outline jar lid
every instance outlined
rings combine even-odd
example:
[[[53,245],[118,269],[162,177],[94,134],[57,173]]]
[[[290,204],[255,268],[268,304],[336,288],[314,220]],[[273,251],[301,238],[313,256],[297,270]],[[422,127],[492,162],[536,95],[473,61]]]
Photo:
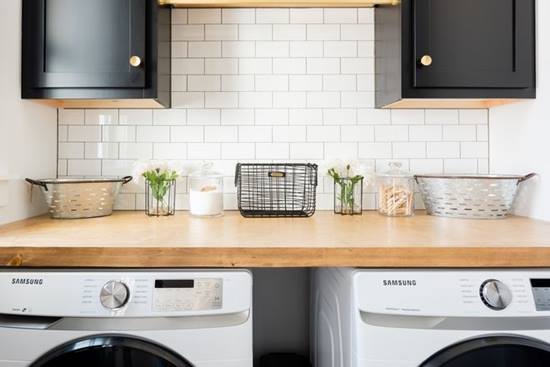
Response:
[[[207,163],[203,163],[200,167],[200,168],[196,170],[189,174],[190,177],[197,178],[201,177],[208,178],[220,178],[224,176],[220,173],[212,169],[213,165],[212,161]]]
[[[392,177],[411,178],[414,176],[409,172],[402,169],[402,163],[397,161],[391,161],[388,163],[389,169],[390,170],[377,174],[377,176],[384,177]]]

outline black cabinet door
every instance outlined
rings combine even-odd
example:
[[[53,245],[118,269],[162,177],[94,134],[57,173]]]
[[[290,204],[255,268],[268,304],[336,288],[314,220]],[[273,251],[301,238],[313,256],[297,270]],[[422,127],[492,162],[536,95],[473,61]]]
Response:
[[[534,71],[534,23],[535,19],[534,0],[413,0],[412,13],[413,21],[412,28],[414,40],[412,53],[413,61],[413,86],[419,88],[526,88],[532,86]],[[431,66],[422,65],[421,60],[424,55],[431,56]]]
[[[24,61],[27,87],[37,88],[145,88],[146,70],[144,66],[146,51],[146,0],[24,0],[23,10],[24,14],[24,56],[32,58]],[[136,67],[131,66],[129,60],[133,55],[141,58],[142,64]]]

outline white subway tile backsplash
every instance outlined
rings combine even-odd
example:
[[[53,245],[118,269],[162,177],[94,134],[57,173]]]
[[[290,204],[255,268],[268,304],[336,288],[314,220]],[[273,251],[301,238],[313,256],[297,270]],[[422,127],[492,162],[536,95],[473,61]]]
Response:
[[[321,163],[331,158],[359,158],[377,170],[388,170],[388,161],[397,160],[413,172],[428,173],[446,172],[485,173],[489,171],[487,110],[383,110],[374,108],[374,10],[370,8],[323,9],[319,8],[207,9],[172,9],[172,109],[110,110],[59,110],[58,138],[59,142],[58,175],[120,176],[130,174],[135,159],[191,160],[196,164],[205,160],[213,162],[227,184],[224,200],[228,208],[236,208],[235,190],[232,183],[236,163],[244,161],[293,161]],[[125,185],[116,206],[125,209],[144,209],[144,186]],[[332,181],[321,175],[318,191],[318,209],[333,209]],[[188,209],[187,181],[178,181],[177,208]],[[374,187],[365,187],[364,205],[375,209],[376,197]]]

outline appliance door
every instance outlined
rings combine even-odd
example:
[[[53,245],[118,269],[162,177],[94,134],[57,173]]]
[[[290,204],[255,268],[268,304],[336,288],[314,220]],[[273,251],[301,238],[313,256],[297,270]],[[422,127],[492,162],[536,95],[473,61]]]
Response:
[[[468,340],[450,346],[438,352],[433,355],[420,365],[420,367],[471,367],[504,366],[520,366],[539,367],[550,366],[550,345],[536,339],[519,336],[509,335],[495,335],[493,336],[486,336]]]
[[[30,367],[104,367],[194,367],[187,360],[167,348],[145,339],[113,334],[104,334],[83,338],[71,341],[48,352],[32,363]]]

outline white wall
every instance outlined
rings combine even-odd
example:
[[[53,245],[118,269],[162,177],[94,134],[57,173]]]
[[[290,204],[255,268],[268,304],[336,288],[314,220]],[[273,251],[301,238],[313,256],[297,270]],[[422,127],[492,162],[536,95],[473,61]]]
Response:
[[[21,31],[21,1],[0,1],[0,44],[2,48],[2,55],[0,61],[0,177],[9,177],[7,184],[0,182],[0,224],[18,220],[44,212],[44,207],[41,196],[35,195],[32,204],[30,201],[29,186],[22,180],[26,177],[40,178],[56,176],[56,129],[57,113],[55,108],[39,106],[35,103],[21,100],[20,95]]]
[[[539,0],[537,14],[537,48],[538,53],[537,62],[538,84],[536,100],[491,109],[489,113],[490,129],[490,168],[492,173],[517,173],[521,174],[533,171],[540,174],[536,179],[526,182],[521,191],[517,202],[516,209],[517,214],[546,220],[550,220],[550,23],[547,18],[550,13],[550,2],[546,0]]]

